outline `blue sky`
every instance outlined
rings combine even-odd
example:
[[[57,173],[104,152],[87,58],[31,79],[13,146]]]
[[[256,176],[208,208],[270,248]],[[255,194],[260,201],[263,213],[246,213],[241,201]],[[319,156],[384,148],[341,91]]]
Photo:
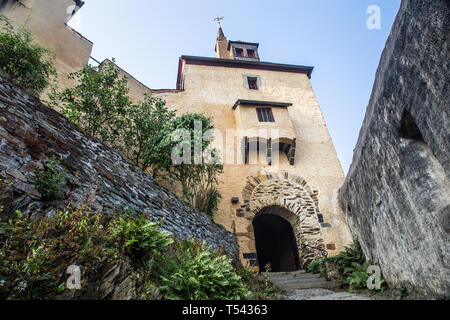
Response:
[[[260,43],[259,53],[262,61],[313,66],[312,85],[318,99],[345,174],[351,163],[354,148],[369,99],[381,53],[400,5],[400,0],[226,0],[193,0],[189,1],[173,0],[158,1],[140,0],[85,0],[85,5],[70,24],[90,40],[94,42],[93,57],[99,60],[114,57],[119,65],[146,85],[154,89],[175,87],[179,56],[184,54],[213,57],[217,26],[213,19],[218,16],[224,16],[223,30],[229,40],[240,40]],[[366,12],[369,5],[377,5],[381,10],[381,29],[369,30],[365,24],[370,15]]]

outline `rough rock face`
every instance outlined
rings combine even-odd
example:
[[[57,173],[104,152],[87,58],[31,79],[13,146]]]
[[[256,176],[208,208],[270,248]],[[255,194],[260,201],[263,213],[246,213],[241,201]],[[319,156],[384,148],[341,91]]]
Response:
[[[340,200],[353,236],[359,239],[366,255],[379,263],[389,284],[397,287],[404,286],[425,296],[439,297],[450,296],[449,240],[450,224],[450,191],[448,179],[450,147],[449,86],[450,81],[448,37],[450,17],[448,0],[403,0],[401,7],[382,56],[371,98],[355,151],[352,165],[344,185],[340,191]]]
[[[82,205],[91,206],[92,212],[110,214],[130,209],[137,213],[144,213],[155,221],[163,220],[162,229],[169,231],[179,240],[193,238],[206,242],[216,248],[222,248],[228,255],[238,257],[238,247],[236,237],[211,221],[206,215],[196,212],[171,193],[156,184],[154,180],[137,168],[128,163],[119,153],[107,147],[100,142],[89,137],[57,112],[45,106],[34,96],[12,84],[4,73],[0,73],[0,176],[15,180],[9,203],[5,204],[6,211],[19,210],[32,217],[39,216],[50,216],[56,213],[55,206],[45,208],[36,189],[35,167],[43,167],[44,162],[53,156],[62,157],[62,163],[69,173],[68,184],[66,191],[74,206]]]

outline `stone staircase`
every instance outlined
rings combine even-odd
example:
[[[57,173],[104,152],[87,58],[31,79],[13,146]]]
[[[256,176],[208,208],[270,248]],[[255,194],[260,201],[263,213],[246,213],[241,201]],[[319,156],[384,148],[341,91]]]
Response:
[[[329,290],[337,288],[337,283],[334,281],[328,281],[324,278],[322,278],[318,275],[307,273],[303,270],[292,272],[273,272],[269,274],[270,280],[273,284],[283,290],[284,294],[280,298],[284,300],[370,300],[370,298],[362,295],[345,292],[336,292]]]
[[[321,288],[327,289],[331,289],[336,287],[336,283],[333,281],[328,281],[319,275],[308,273],[304,270],[300,270],[293,272],[273,272],[269,274],[270,281],[277,286],[287,292],[294,290]]]

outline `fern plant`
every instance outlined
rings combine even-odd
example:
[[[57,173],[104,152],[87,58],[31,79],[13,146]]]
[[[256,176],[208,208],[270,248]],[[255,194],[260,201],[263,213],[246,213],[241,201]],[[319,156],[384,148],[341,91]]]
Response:
[[[352,290],[358,289],[362,289],[366,288],[369,275],[368,276],[367,270],[370,264],[367,260],[365,263],[361,264],[356,262],[352,262],[350,267],[348,267],[344,270],[344,274],[346,277],[345,283],[349,285],[349,289]]]
[[[322,272],[325,266],[325,259],[323,258],[314,261],[307,265],[307,272],[315,274],[318,274]]]
[[[162,286],[160,288],[161,292],[165,294],[168,299],[175,300],[240,300],[248,297],[252,294],[245,285],[242,279],[236,272],[232,264],[231,259],[224,255],[221,255],[218,251],[214,252],[204,243],[191,240],[189,241],[184,241],[176,245],[174,255],[163,256],[161,255],[158,263],[161,275]]]
[[[173,240],[170,233],[159,229],[161,222],[157,223],[148,221],[145,215],[141,215],[137,218],[129,218],[131,217],[120,218],[114,229],[113,233],[119,240],[129,255],[135,258],[154,251],[158,251],[171,244]]]

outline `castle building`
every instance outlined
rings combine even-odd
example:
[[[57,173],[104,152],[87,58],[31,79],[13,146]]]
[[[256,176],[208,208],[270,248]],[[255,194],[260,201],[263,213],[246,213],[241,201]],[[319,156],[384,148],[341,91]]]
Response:
[[[345,178],[331,138],[310,82],[313,67],[265,62],[261,61],[258,43],[227,40],[219,21],[215,50],[217,57],[180,56],[176,90],[155,90],[148,88],[125,71],[133,100],[140,100],[146,92],[165,100],[167,106],[181,114],[189,112],[201,113],[212,118],[216,133],[214,145],[223,152],[224,172],[220,177],[219,189],[222,198],[215,221],[237,235],[239,244],[241,261],[260,270],[270,263],[272,271],[294,271],[324,254],[335,255],[352,241],[336,195]],[[88,44],[80,37],[63,38],[68,47],[74,46],[83,52],[90,52]],[[67,73],[63,66],[71,65],[71,57],[65,54],[65,49],[56,48],[61,73]],[[46,24],[32,30],[37,40],[45,42]],[[86,62],[86,56],[79,56],[72,68],[81,67]],[[55,28],[56,39],[68,32],[65,28]],[[56,0],[44,0],[48,3]],[[60,25],[66,23],[60,19]]]
[[[67,78],[68,74],[78,71],[87,65],[93,48],[93,43],[71,28],[67,24],[76,13],[85,3],[79,0],[0,0],[0,14],[4,14],[16,26],[26,26],[31,32],[35,41],[40,44],[51,49],[55,53],[56,57],[55,65],[57,70],[59,84],[63,87],[68,87],[74,85],[74,81]]]

